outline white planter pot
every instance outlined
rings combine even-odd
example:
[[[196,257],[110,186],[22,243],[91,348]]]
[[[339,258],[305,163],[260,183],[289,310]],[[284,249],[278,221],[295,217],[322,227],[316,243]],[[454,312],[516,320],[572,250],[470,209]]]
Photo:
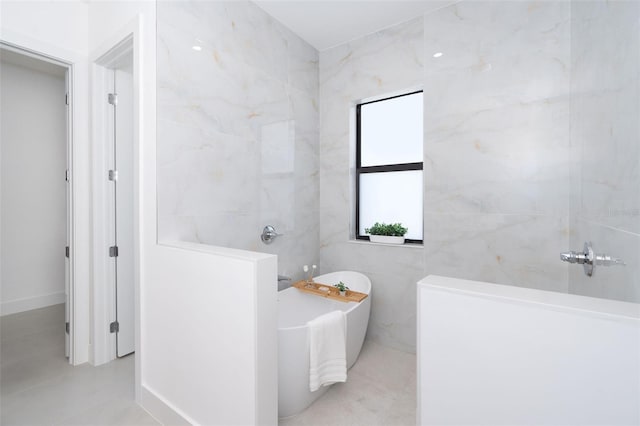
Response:
[[[394,244],[399,245],[404,244],[405,240],[405,236],[392,236],[374,235],[370,235],[370,241],[375,243]]]

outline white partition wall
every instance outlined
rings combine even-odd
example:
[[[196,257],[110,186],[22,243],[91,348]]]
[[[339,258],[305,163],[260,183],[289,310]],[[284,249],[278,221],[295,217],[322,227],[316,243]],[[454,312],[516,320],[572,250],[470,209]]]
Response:
[[[269,425],[277,423],[277,258],[272,255],[187,243],[176,243],[170,246],[155,246],[156,267],[148,271],[148,278],[144,286],[141,317],[142,341],[142,404],[165,424],[186,423],[208,425]]]
[[[140,307],[136,311],[136,397],[143,407],[164,424],[240,425],[277,424],[277,258],[272,255],[186,243],[157,244],[156,186],[156,43],[155,2],[92,2],[89,8],[90,22],[90,45],[92,51],[103,51],[121,38],[113,38],[114,30],[118,35],[125,29],[134,31],[134,103],[135,115],[134,130],[140,142],[133,155],[139,170],[139,180],[135,182],[140,199],[135,220],[139,225],[139,255],[139,268],[136,272],[140,284],[135,293]]]
[[[434,276],[429,276],[418,283],[418,423],[425,425],[628,425],[640,423],[640,305],[629,303]]]

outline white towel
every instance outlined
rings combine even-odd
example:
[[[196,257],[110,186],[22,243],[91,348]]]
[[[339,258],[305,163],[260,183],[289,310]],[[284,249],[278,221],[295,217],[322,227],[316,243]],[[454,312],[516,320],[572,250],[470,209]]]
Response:
[[[346,382],[347,378],[346,357],[346,317],[343,311],[334,311],[316,318],[308,322],[310,358],[309,385],[310,391],[316,391],[321,386],[326,386],[338,382]]]

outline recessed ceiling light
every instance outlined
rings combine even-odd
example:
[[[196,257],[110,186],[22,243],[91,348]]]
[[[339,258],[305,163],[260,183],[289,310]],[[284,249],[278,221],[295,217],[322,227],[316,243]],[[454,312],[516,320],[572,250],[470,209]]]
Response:
[[[442,52],[438,52],[434,54],[433,55],[434,58],[438,58],[444,55],[443,54]]]
[[[201,51],[202,49],[202,47],[197,45],[193,45],[195,46],[192,46],[192,49],[196,51]]]

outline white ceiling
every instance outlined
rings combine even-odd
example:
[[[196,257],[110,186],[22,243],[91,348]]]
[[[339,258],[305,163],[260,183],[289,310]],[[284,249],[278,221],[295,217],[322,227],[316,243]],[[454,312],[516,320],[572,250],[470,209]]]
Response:
[[[342,44],[349,41],[422,15],[426,12],[434,10],[456,2],[456,0],[347,0],[343,1],[333,0],[254,0],[254,3],[320,51]]]

